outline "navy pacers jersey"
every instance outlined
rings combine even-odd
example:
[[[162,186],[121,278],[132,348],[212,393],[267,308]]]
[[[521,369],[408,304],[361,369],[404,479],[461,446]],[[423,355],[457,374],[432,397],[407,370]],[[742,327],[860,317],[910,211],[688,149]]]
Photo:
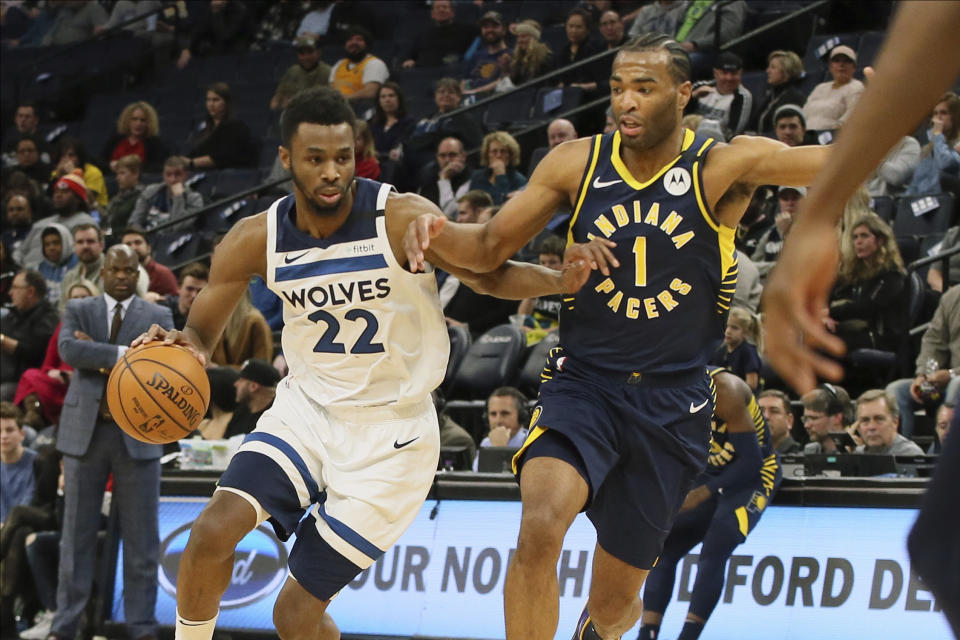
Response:
[[[587,365],[618,372],[663,373],[703,368],[724,331],[726,317],[735,289],[738,267],[734,241],[735,229],[718,224],[704,199],[702,170],[714,141],[685,130],[681,153],[643,184],[630,174],[620,155],[620,132],[594,136],[589,163],[580,186],[567,243],[586,242],[595,237],[609,238],[618,244],[613,251],[621,265],[611,269],[609,277],[596,270],[576,295],[565,297],[561,308],[560,339],[567,355]]]

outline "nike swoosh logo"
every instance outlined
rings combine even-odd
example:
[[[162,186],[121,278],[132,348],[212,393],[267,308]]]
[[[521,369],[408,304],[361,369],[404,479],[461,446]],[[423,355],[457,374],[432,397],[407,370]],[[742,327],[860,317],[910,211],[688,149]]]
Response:
[[[709,400],[704,400],[700,405],[696,405],[692,402],[690,403],[689,412],[692,414],[699,412],[702,408],[708,404]]]
[[[419,436],[405,442],[401,443],[395,440],[394,444],[393,445],[395,449],[400,449],[410,444],[420,438],[419,437]]]
[[[289,264],[298,260],[306,255],[310,251],[306,251],[296,256],[284,256],[284,264]]]
[[[606,187],[623,182],[622,180],[616,180],[603,182],[599,181],[599,176],[593,181],[593,188],[598,189],[606,188]]]

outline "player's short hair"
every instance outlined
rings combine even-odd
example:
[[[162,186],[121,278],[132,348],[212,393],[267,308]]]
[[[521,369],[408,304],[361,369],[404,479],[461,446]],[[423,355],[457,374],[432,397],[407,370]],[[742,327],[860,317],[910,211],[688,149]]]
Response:
[[[878,399],[883,399],[890,415],[894,420],[898,420],[900,416],[899,408],[894,397],[883,389],[871,389],[862,393],[856,400],[856,404],[859,410],[860,405],[874,401]]]
[[[691,64],[688,54],[679,43],[669,36],[664,34],[651,32],[631,39],[622,46],[620,53],[629,52],[664,51],[668,53],[670,61],[668,68],[669,73],[677,85],[690,80],[691,76]]]
[[[23,273],[26,281],[26,286],[33,288],[37,297],[41,299],[45,298],[47,291],[47,283],[45,277],[39,271],[32,269],[24,269],[20,272]]]
[[[21,410],[11,402],[0,402],[0,418],[7,419],[13,419],[16,423],[18,427],[22,429],[23,424],[22,423],[23,414]]]
[[[538,254],[543,254],[556,255],[563,259],[566,247],[566,243],[564,239],[555,235],[550,235],[541,242],[538,249]]]
[[[792,410],[791,400],[787,394],[780,390],[774,389],[769,389],[759,393],[758,399],[769,397],[777,398],[781,403],[785,412],[789,414]]]
[[[200,280],[207,281],[209,280],[209,269],[205,264],[198,262],[187,264],[180,272],[179,279],[179,283],[182,284],[186,277],[190,276]]]
[[[337,90],[330,87],[315,87],[297,93],[290,101],[281,114],[280,121],[281,138],[284,146],[289,150],[293,136],[302,122],[327,126],[344,123],[348,123],[356,136],[356,121],[355,114],[345,98]]]
[[[116,169],[118,170],[122,168],[135,173],[140,174],[142,169],[142,160],[139,155],[133,154],[129,154],[117,159]]]
[[[493,200],[489,193],[476,189],[465,192],[461,197],[457,199],[457,203],[467,202],[472,208],[479,210],[493,206]]]
[[[96,230],[98,237],[99,241],[103,243],[103,233],[101,228],[97,225],[93,223],[81,223],[74,226],[71,230],[72,235],[75,239],[77,233],[83,231],[89,230],[91,229]]]

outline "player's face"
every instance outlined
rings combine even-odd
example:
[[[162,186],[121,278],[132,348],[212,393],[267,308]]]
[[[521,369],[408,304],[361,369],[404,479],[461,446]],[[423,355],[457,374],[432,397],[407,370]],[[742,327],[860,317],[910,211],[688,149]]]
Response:
[[[857,258],[862,260],[867,259],[874,255],[879,249],[879,243],[877,238],[868,227],[862,225],[855,228],[852,233],[852,238],[854,251]]]
[[[353,181],[355,173],[355,140],[353,128],[348,122],[331,125],[323,125],[312,123],[301,123],[291,141],[291,149],[281,148],[281,164],[289,169],[296,189],[312,213],[319,216],[335,215]]]
[[[492,396],[488,402],[488,422],[491,429],[502,426],[508,429],[512,436],[520,430],[519,417],[516,405],[516,400],[510,396]]]
[[[641,151],[656,147],[677,130],[680,125],[682,111],[690,97],[690,81],[676,85],[669,72],[669,54],[665,51],[644,51],[640,52],[621,52],[615,59],[610,80],[611,92],[611,104],[618,127],[623,145],[630,149]]]
[[[14,453],[19,447],[23,441],[24,437],[22,430],[17,424],[15,419],[11,418],[0,418],[0,451],[5,456]]]
[[[884,399],[878,398],[872,401],[860,403],[857,408],[858,430],[866,445],[872,447],[886,447],[893,443],[897,429],[897,423],[891,415]]]
[[[758,399],[758,404],[775,438],[779,438],[788,434],[792,427],[793,417],[792,413],[787,412],[783,404],[779,398],[773,396],[769,396]]]

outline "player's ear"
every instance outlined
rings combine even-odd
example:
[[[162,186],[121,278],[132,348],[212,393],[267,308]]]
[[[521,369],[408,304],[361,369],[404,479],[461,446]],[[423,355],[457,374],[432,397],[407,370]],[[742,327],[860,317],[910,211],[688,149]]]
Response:
[[[681,109],[685,109],[691,98],[692,84],[689,80],[682,83],[677,87],[678,99],[678,105]]]
[[[282,165],[285,170],[290,171],[291,169],[291,159],[290,152],[285,146],[281,145],[278,148],[279,159]]]

